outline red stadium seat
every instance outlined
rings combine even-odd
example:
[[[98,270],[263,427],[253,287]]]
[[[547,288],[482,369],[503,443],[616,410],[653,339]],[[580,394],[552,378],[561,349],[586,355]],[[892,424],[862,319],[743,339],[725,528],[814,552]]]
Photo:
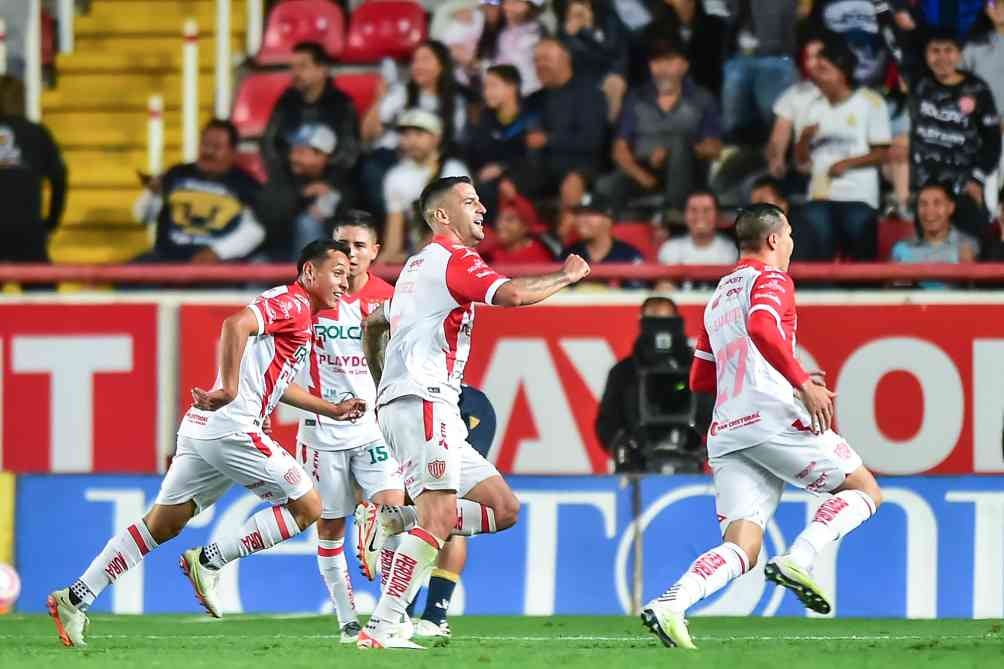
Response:
[[[648,222],[617,222],[612,229],[613,236],[617,239],[630,244],[639,250],[646,261],[655,261],[657,252],[653,237],[652,225]]]
[[[886,262],[890,260],[892,249],[897,242],[903,240],[912,240],[916,238],[916,229],[913,221],[907,221],[897,218],[891,217],[879,220],[877,235],[877,259],[881,262]]]
[[[380,74],[373,72],[362,72],[360,73],[350,73],[337,75],[334,79],[335,86],[343,92],[352,98],[355,107],[360,120],[376,99],[377,89],[381,81]]]
[[[386,57],[400,60],[409,58],[414,49],[427,37],[427,21],[424,9],[418,3],[405,0],[372,0],[359,6],[351,14],[345,48],[341,60],[347,63],[375,63]]]
[[[52,15],[47,11],[43,9],[41,12],[41,61],[43,66],[51,66],[55,63],[56,49],[56,22]]]
[[[276,5],[269,14],[260,50],[255,58],[256,62],[263,65],[285,64],[290,62],[293,48],[297,43],[307,41],[321,43],[330,58],[336,59],[341,55],[345,45],[345,19],[341,8],[328,0],[288,0]]]
[[[267,175],[263,159],[257,149],[241,150],[237,152],[235,161],[237,166],[245,170],[261,183],[267,182]]]
[[[237,127],[241,137],[257,137],[263,134],[273,107],[284,90],[290,85],[291,75],[287,72],[253,74],[242,80],[237,92],[231,120]]]

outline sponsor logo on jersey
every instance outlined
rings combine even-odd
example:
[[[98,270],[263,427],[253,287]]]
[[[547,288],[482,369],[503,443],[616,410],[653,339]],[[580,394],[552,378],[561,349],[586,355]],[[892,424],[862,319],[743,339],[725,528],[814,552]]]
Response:
[[[283,476],[284,480],[291,485],[297,485],[301,480],[301,476],[299,467],[291,467]]]
[[[440,479],[444,476],[446,469],[446,462],[443,460],[433,460],[427,464],[427,470],[430,476],[435,479]]]
[[[749,426],[760,421],[761,417],[760,412],[758,411],[754,413],[724,422],[715,421],[711,423],[710,432],[710,436],[715,436],[720,433]]]
[[[350,326],[337,324],[329,325],[324,325],[319,323],[314,325],[314,333],[317,339],[322,342],[329,340],[362,340],[363,328],[360,326]]]

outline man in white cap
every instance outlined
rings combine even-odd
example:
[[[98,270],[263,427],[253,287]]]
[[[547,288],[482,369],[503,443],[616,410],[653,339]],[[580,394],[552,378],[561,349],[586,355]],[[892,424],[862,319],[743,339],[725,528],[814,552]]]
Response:
[[[398,119],[401,159],[386,175],[383,186],[384,200],[387,213],[384,246],[381,258],[384,262],[403,262],[408,250],[407,227],[406,223],[414,219],[414,205],[426,185],[440,177],[459,176],[470,176],[466,166],[458,160],[441,155],[442,122],[436,114],[422,109],[413,108],[404,111]]]

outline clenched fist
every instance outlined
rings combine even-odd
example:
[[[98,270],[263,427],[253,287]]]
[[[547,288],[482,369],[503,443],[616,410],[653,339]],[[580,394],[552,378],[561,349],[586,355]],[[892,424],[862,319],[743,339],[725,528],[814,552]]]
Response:
[[[571,254],[566,259],[563,266],[562,271],[572,284],[576,283],[590,274],[590,265],[581,257],[575,254]]]

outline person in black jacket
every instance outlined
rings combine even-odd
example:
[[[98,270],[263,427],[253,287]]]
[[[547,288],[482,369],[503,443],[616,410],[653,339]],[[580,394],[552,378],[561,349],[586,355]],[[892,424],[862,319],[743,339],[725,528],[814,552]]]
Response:
[[[633,354],[616,363],[611,369],[603,392],[595,422],[596,434],[602,446],[608,451],[612,452],[616,442],[626,434],[634,430],[639,423],[640,418],[637,363]],[[655,296],[647,298],[642,304],[640,317],[673,317],[678,315],[677,305],[671,298]]]
[[[322,46],[311,41],[295,45],[291,67],[293,85],[283,93],[273,109],[261,143],[261,151],[270,181],[291,176],[289,159],[292,136],[306,123],[319,123],[330,128],[336,135],[337,148],[329,160],[329,180],[334,187],[343,183],[357,162],[361,151],[359,121],[351,98],[336,88],[329,77],[327,56]]]
[[[65,206],[67,186],[67,171],[58,147],[49,132],[44,126],[30,121],[23,116],[24,102],[24,85],[13,76],[1,76],[0,81],[0,197],[4,203],[3,217],[0,225],[0,261],[29,262],[48,262],[47,239],[59,224]],[[49,207],[46,216],[42,216],[42,179],[48,180],[50,189]]]

